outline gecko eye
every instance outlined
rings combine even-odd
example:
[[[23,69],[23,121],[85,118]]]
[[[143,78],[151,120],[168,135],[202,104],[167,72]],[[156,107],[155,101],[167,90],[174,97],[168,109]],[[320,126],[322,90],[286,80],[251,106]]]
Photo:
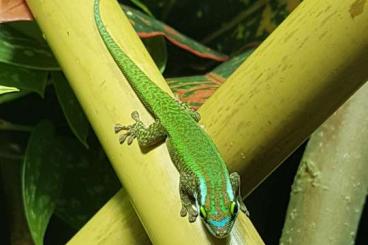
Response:
[[[233,217],[234,216],[236,215],[238,211],[238,207],[237,203],[233,201],[233,203],[232,201],[230,207],[230,211]]]
[[[207,217],[207,214],[205,209],[202,205],[200,208],[200,216],[204,219],[208,218]]]

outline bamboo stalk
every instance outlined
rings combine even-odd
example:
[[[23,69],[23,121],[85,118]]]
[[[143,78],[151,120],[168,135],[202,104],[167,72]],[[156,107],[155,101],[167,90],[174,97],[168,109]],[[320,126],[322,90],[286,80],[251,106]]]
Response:
[[[175,168],[170,162],[166,147],[162,145],[143,155],[136,142],[131,146],[121,146],[118,142],[118,138],[113,131],[114,124],[118,122],[131,123],[130,112],[138,110],[144,122],[148,124],[152,119],[137,98],[111,58],[103,44],[93,21],[92,9],[92,1],[83,0],[77,1],[72,0],[58,1],[26,0],[59,62],[108,156],[119,178],[126,189],[131,201],[141,220],[152,242],[158,244],[211,244],[219,242],[209,235],[199,221],[191,225],[187,219],[179,218],[180,202],[178,191],[178,174]],[[102,14],[107,27],[124,50],[149,77],[165,90],[170,91],[163,78],[132,28],[116,1],[101,1]],[[241,213],[234,227],[234,231],[229,240],[231,244],[244,244],[246,239],[247,244],[264,244],[246,216]]]
[[[354,244],[361,214],[363,210],[368,188],[368,119],[367,115],[368,101],[368,82],[313,134],[308,144],[294,181],[285,224],[280,242],[282,244],[296,244],[300,245],[309,244]]]

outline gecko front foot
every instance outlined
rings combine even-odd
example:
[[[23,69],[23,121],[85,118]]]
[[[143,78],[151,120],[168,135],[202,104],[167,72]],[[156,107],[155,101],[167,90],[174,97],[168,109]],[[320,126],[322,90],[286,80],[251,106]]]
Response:
[[[182,207],[180,213],[181,216],[184,217],[188,214],[188,219],[191,223],[195,221],[198,215],[198,211],[193,207],[193,177],[192,179],[189,175],[183,174],[180,177],[179,185],[180,197],[182,205]]]
[[[199,122],[201,118],[199,112],[195,111],[192,107],[185,102],[180,101],[180,99],[176,94],[175,99],[176,101],[183,111],[185,111],[197,122]]]
[[[122,144],[127,140],[128,145],[130,145],[133,141],[134,139],[138,137],[139,130],[142,128],[144,128],[143,123],[140,121],[138,112],[137,111],[133,111],[131,115],[131,116],[135,122],[134,124],[126,126],[120,124],[116,124],[114,128],[115,133],[118,133],[123,130],[126,130],[126,132],[120,135],[119,140],[120,144]]]
[[[236,172],[234,172],[230,174],[230,179],[233,190],[239,205],[240,210],[244,213],[249,217],[250,215],[248,210],[243,201],[240,190],[240,175]]]
[[[182,203],[182,208],[180,212],[181,217],[185,217],[188,213],[188,219],[190,223],[191,223],[195,222],[196,218],[197,218],[198,214],[197,210],[194,209],[192,205],[193,204],[186,204]]]
[[[119,140],[120,144],[123,144],[127,140],[128,146],[132,143],[135,138],[137,138],[138,142],[141,147],[149,147],[154,145],[165,141],[166,135],[166,131],[158,120],[152,123],[147,129],[141,120],[137,111],[133,111],[131,115],[132,119],[136,122],[134,124],[126,126],[120,124],[116,124],[114,128],[115,133],[118,133],[123,130],[126,130],[126,132],[120,135]]]

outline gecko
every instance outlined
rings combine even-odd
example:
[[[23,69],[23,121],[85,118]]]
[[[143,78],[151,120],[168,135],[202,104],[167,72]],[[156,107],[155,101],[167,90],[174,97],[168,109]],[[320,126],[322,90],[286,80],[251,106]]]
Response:
[[[120,47],[107,29],[102,19],[100,11],[100,0],[94,0],[94,19],[100,37],[106,48],[123,75],[127,80],[137,96],[147,110],[155,119],[154,123],[146,127],[140,119],[137,110],[131,114],[134,123],[128,126],[116,124],[114,128],[116,134],[120,133],[119,140],[120,144],[126,142],[129,146],[136,138],[140,147],[144,148],[149,147],[165,142],[172,161],[180,174],[179,181],[179,193],[182,206],[179,214],[183,217],[188,216],[189,222],[195,222],[199,214],[203,222],[211,234],[218,238],[224,238],[229,235],[240,210],[249,215],[240,193],[240,176],[236,171],[230,174],[223,159],[211,138],[199,124],[200,117],[199,113],[193,110],[185,103],[179,102],[161,89],[136,65]]]

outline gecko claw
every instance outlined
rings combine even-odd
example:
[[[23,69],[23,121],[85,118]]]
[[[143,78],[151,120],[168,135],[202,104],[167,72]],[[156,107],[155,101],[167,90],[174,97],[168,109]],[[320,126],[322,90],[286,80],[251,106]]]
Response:
[[[187,215],[187,211],[185,207],[183,205],[182,208],[180,212],[180,216],[183,217],[185,217]]]
[[[117,133],[118,133],[123,130],[129,130],[130,128],[130,126],[125,126],[120,124],[116,124],[114,127],[114,132]]]
[[[198,215],[197,214],[197,213],[193,214],[189,214],[189,215],[188,219],[190,223],[191,223],[195,222]]]
[[[130,135],[130,136],[127,141],[127,144],[130,145],[131,145],[133,141],[136,137],[135,135]]]
[[[119,143],[122,144],[124,143],[128,135],[126,134],[122,134],[119,138]]]
[[[182,206],[182,210],[181,208],[180,215],[181,217],[185,217],[188,213],[188,219],[190,223],[196,222],[195,221],[198,216],[198,214],[197,210],[196,210],[190,205],[187,206],[183,205]]]
[[[131,114],[132,119],[137,122],[141,122],[140,121],[139,113],[137,111],[133,111]]]

